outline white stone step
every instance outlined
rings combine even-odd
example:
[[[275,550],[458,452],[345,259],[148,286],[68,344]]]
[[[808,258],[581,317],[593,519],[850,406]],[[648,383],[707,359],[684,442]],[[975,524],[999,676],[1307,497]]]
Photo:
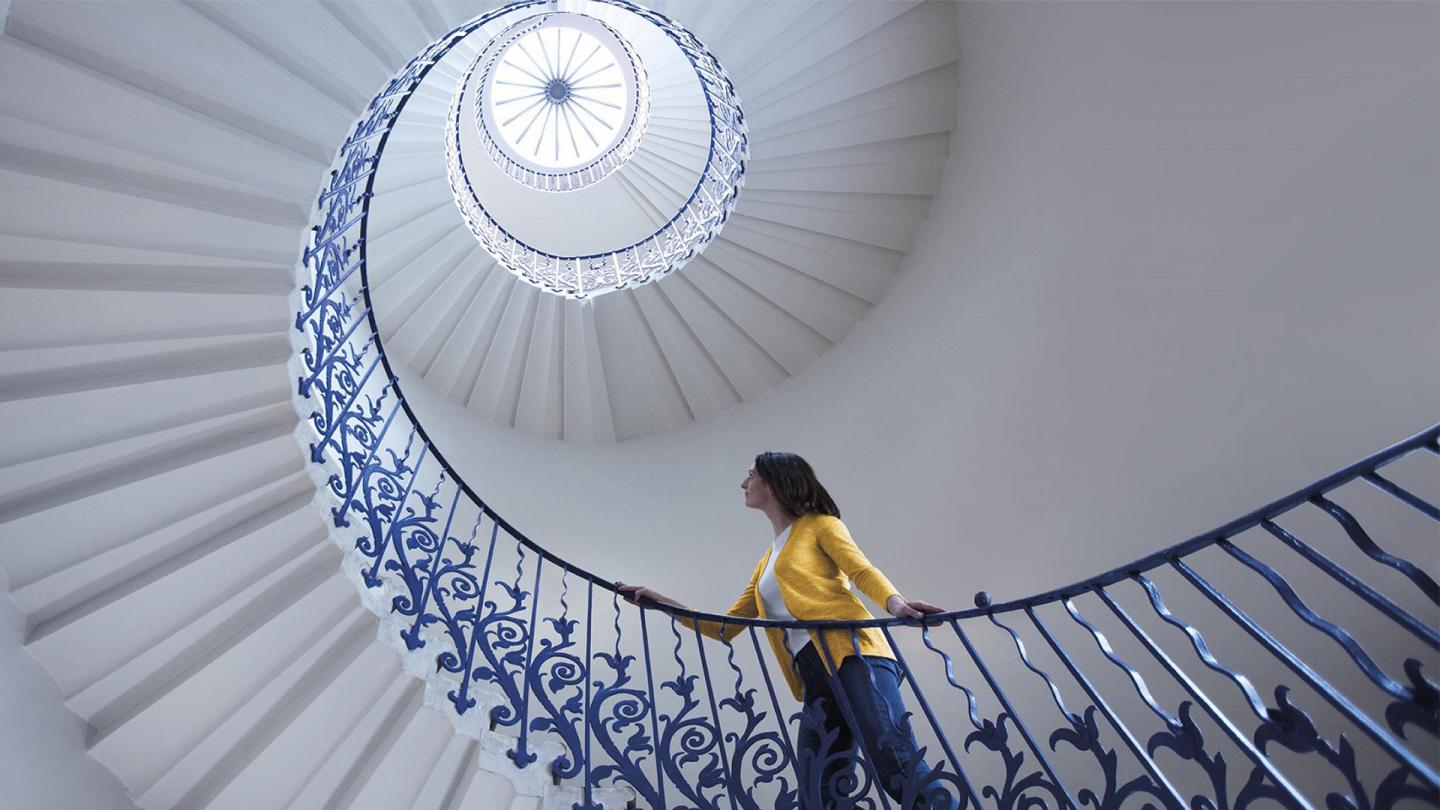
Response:
[[[48,458],[4,471],[14,477],[4,503],[7,530],[0,548],[0,560],[15,587],[24,587],[93,555],[169,527],[224,499],[248,491],[303,468],[303,464],[286,445],[295,421],[277,404],[236,416],[222,417],[206,427],[189,426],[54,458]],[[85,538],[77,544],[25,544],[20,538],[47,535]],[[126,508],[127,498],[139,498],[152,505],[147,511]],[[32,478],[16,471],[47,469],[46,477]]]
[[[30,289],[167,292],[192,292],[213,295],[252,295],[287,296],[293,287],[294,255],[277,262],[213,258],[163,249],[149,250],[52,238],[0,234],[0,289]]]
[[[0,98],[0,112],[73,135],[200,172],[209,173],[299,202],[314,192],[329,156],[301,155],[167,99],[156,90],[122,81],[12,37],[0,38],[0,73],[28,78],[11,84]],[[70,100],[66,105],[50,103],[56,96]],[[217,161],[213,149],[228,156]]]
[[[348,125],[354,112],[343,107],[177,4],[42,3],[13,6],[7,23],[6,34],[156,94],[301,156],[321,162],[329,161],[334,135]]]
[[[369,643],[368,632],[373,623],[371,617],[356,613],[334,624],[324,638],[307,647],[253,697],[234,711],[222,725],[187,752],[180,761],[140,795],[139,803],[148,810],[181,806],[204,806],[289,723],[300,708],[306,705]]]

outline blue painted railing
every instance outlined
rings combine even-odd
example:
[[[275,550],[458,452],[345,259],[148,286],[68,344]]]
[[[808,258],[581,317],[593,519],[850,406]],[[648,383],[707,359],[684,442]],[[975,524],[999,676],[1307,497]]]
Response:
[[[321,506],[344,555],[344,567],[410,672],[427,680],[427,700],[470,736],[504,735],[509,762],[577,789],[575,807],[596,808],[620,794],[647,808],[778,808],[818,806],[818,785],[796,779],[796,733],[812,720],[776,688],[776,664],[760,649],[759,630],[788,626],[849,629],[878,627],[897,652],[913,729],[933,767],[922,785],[913,773],[889,795],[877,782],[867,751],[827,752],[847,767],[844,807],[912,807],[926,786],[944,785],[960,808],[1247,808],[1257,801],[1289,808],[1384,810],[1398,806],[1440,806],[1437,766],[1436,620],[1440,588],[1426,569],[1385,549],[1345,504],[1369,495],[1366,508],[1426,539],[1422,558],[1433,568],[1440,511],[1391,472],[1402,458],[1432,479],[1440,460],[1439,425],[1210,532],[1107,573],[1053,591],[994,605],[981,593],[974,609],[932,615],[925,621],[772,623],[620,601],[613,583],[570,564],[525,537],[465,485],[414,417],[385,355],[369,299],[366,229],[374,181],[391,127],[428,71],[455,43],[509,7],[460,27],[410,62],[372,101],[337,156],[304,248],[294,306],[296,404]],[[714,621],[741,631],[727,642],[705,637],[679,618]]]

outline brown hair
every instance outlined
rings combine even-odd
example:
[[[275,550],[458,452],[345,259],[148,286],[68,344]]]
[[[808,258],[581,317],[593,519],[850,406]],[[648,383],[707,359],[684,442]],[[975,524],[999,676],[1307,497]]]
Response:
[[[757,455],[754,464],[755,471],[769,486],[782,507],[792,516],[799,517],[809,513],[817,513],[840,518],[840,511],[834,500],[817,478],[811,466],[801,457],[792,453],[771,451]]]

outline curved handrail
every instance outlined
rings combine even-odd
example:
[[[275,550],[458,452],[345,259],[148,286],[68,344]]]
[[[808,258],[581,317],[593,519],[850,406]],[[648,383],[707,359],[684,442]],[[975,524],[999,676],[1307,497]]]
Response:
[[[993,799],[1004,809],[1041,803],[1114,810],[1136,795],[1170,808],[1216,806],[1204,793],[1188,801],[1154,754],[1163,748],[1203,771],[1217,797],[1229,797],[1224,756],[1207,743],[1190,710],[1197,705],[1238,745],[1253,769],[1234,799],[1236,810],[1261,797],[1306,810],[1317,806],[1266,753],[1270,745],[1313,756],[1338,773],[1348,787],[1324,798],[1384,810],[1405,797],[1440,807],[1440,775],[1410,734],[1440,735],[1440,695],[1417,656],[1405,661],[1403,679],[1386,672],[1349,632],[1307,607],[1281,574],[1231,541],[1259,526],[1318,574],[1333,580],[1433,650],[1440,644],[1428,624],[1274,521],[1307,503],[1333,519],[1366,559],[1403,572],[1428,598],[1434,581],[1408,561],[1380,548],[1351,514],[1326,496],[1344,484],[1364,479],[1394,503],[1440,522],[1436,508],[1377,472],[1418,449],[1440,458],[1440,424],[1208,532],[1086,580],[995,605],[982,592],[975,607],[911,620],[822,621],[750,619],[643,602],[638,611],[645,678],[630,671],[638,659],[623,649],[620,599],[614,583],[570,563],[527,537],[480,498],[436,447],[406,400],[388,357],[369,296],[368,229],[375,179],[389,136],[414,92],[446,51],[486,22],[546,0],[522,0],[459,26],[414,59],[376,95],[337,155],[300,255],[292,366],[301,440],[348,577],[411,673],[427,680],[426,703],[447,712],[462,734],[505,731],[517,739],[504,756],[520,770],[543,756],[555,780],[581,779],[576,806],[596,810],[598,793],[623,784],[652,806],[667,806],[668,788],[690,806],[712,808],[725,793],[739,806],[760,808],[754,789],[777,791],[775,807],[820,800],[825,790],[814,775],[791,786],[781,772],[802,764],[828,731],[807,709],[794,717],[801,733],[792,741],[756,631],[794,628],[846,633],[857,655],[862,632],[920,626],[925,649],[944,663],[944,681],[967,697],[961,722],[973,728],[959,748],[947,740],[945,706],[927,700],[919,673],[894,643],[901,679],[923,707],[922,738],[937,741],[946,756],[932,771],[895,774],[869,755],[830,751],[824,758],[850,765],[849,776],[830,787],[910,802],[945,791],[965,808]],[[1210,626],[1167,605],[1147,572],[1167,565],[1229,621],[1224,631],[1246,633],[1396,765],[1371,778],[1343,733],[1335,743],[1322,735],[1280,682],[1271,706],[1236,664],[1211,653]],[[1275,588],[1291,615],[1339,645],[1344,655],[1314,666],[1186,561],[1216,545]],[[1139,585],[1159,620],[1183,632],[1186,649],[1241,688],[1258,725],[1245,730],[1113,599],[1109,589],[1122,583]],[[1010,697],[1019,686],[995,676],[980,640],[961,625],[981,618],[1006,632],[1023,667],[1043,682],[1061,716],[1048,740],[1031,732],[1036,706]],[[1190,698],[1176,705],[1151,688],[1137,658],[1121,657],[1093,615],[1084,619],[1072,599],[1097,597],[1120,621],[1115,638],[1131,634]],[[1100,647],[1110,680],[1091,676],[1039,613],[1055,605]],[[1053,762],[1063,754],[1095,759],[1104,786],[1073,791]],[[993,752],[1004,764],[1004,781],[979,787],[965,770],[971,749]],[[667,680],[651,656],[650,622],[669,623],[676,676]],[[953,665],[969,659],[1003,709],[990,718]],[[1148,740],[1136,734],[1119,700],[1138,700],[1162,725]],[[1386,687],[1384,717],[1373,716],[1346,695],[1355,684]],[[1052,672],[1022,641],[1026,621],[1070,676]],[[929,632],[948,623],[965,649],[952,657]],[[750,634],[756,664],[737,665],[731,637]],[[762,707],[745,679],[757,663],[774,712]],[[1144,774],[1124,782],[1116,766],[1120,751],[1129,751]],[[540,613],[541,591],[559,578],[559,608]],[[595,592],[610,595],[613,622],[595,613]],[[710,663],[723,656],[734,680],[711,678]],[[853,724],[857,714],[832,674],[839,706]],[[613,637],[614,653],[596,650],[595,633]],[[1363,677],[1341,684],[1336,666],[1350,666]],[[714,643],[701,634],[705,622],[725,628]],[[475,512],[468,539],[455,517]],[[507,564],[501,535],[514,543],[514,566]],[[1006,724],[1024,739],[1024,750],[1011,745]],[[699,662],[684,656],[691,635]],[[831,671],[835,648],[820,645]]]

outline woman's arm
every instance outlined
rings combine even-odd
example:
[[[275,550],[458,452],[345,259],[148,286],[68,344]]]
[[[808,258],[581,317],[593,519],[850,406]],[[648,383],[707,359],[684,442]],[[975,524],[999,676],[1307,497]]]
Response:
[[[758,618],[758,610],[756,606],[756,592],[760,570],[758,566],[745,589],[728,610],[725,611],[726,615],[748,618]],[[617,582],[619,589],[628,600],[634,602],[643,597],[647,597],[655,601],[684,609],[690,609],[676,600],[671,599],[643,586],[635,585],[627,585]],[[706,620],[698,622],[701,633],[709,637],[724,641],[728,641],[743,630],[743,625],[722,625],[718,622]],[[688,628],[694,628],[697,622],[691,618],[676,616],[676,621]]]
[[[748,618],[758,618],[759,613],[755,603],[758,584],[758,569],[742,593],[726,611],[726,615]],[[728,642],[745,628],[740,625],[725,625],[712,621],[699,621],[699,632],[709,637]],[[679,622],[689,628],[695,627],[696,621],[683,617],[676,617]]]
[[[862,592],[896,618],[919,618],[929,612],[943,612],[942,608],[917,600],[905,600],[886,576],[872,564],[854,542],[843,522],[838,519],[825,521],[818,533],[818,541],[822,549]]]

